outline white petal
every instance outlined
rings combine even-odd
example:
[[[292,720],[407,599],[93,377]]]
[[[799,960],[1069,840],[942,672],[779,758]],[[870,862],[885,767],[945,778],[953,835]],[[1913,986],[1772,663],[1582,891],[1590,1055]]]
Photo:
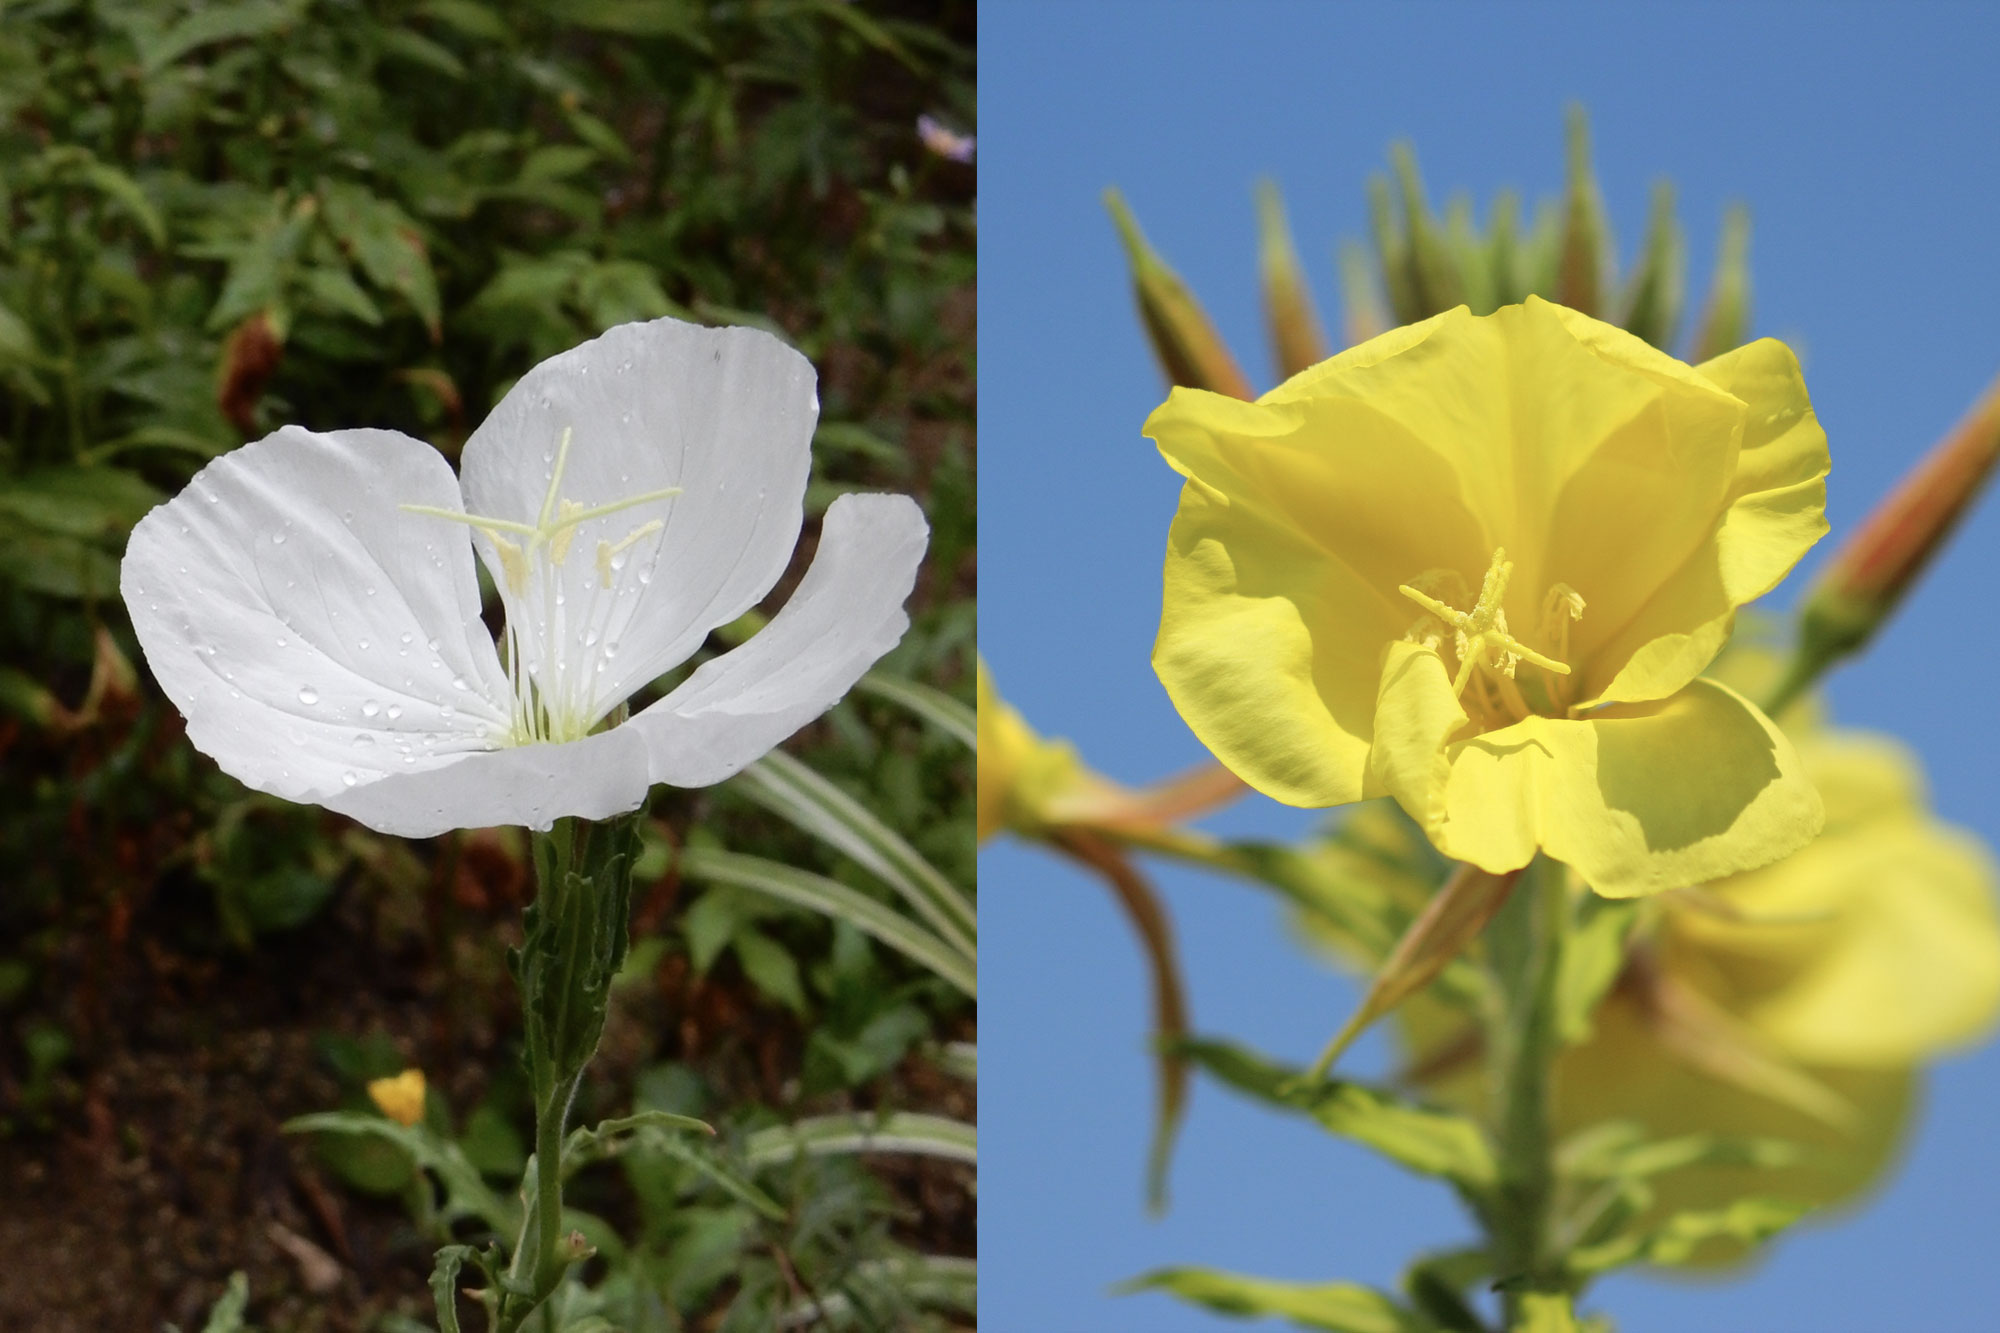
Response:
[[[835,704],[878,659],[896,645],[909,624],[903,608],[927,545],[928,527],[916,503],[900,495],[851,495],[836,499],[827,511],[816,556],[795,594],[765,629],[739,648],[702,665],[680,687],[626,723],[645,737],[652,780],[692,788],[718,782],[745,767]]]
[[[458,509],[458,487],[448,463],[430,446],[388,430],[316,433],[290,426],[209,463],[177,497],[149,513],[133,530],[122,566],[121,588],[151,671],[186,718],[191,741],[253,789],[315,804],[389,774],[442,764],[470,749],[487,747],[508,727],[508,688],[480,614],[475,571],[464,526],[403,512],[400,503]]]
[[[381,832],[402,837],[430,837],[451,829],[509,825],[545,830],[558,818],[572,816],[599,820],[636,809],[650,790],[644,742],[628,728],[617,728],[565,744],[530,745],[461,756],[441,767],[396,774],[336,795],[325,804]]]
[[[733,620],[756,603],[782,574],[798,536],[818,405],[811,363],[768,333],[746,328],[710,329],[666,319],[621,326],[540,364],[523,376],[468,441],[462,456],[462,479],[469,511],[533,525],[540,518],[565,429],[572,439],[557,494],[585,509],[676,486],[682,493],[579,524],[551,589],[531,584],[526,598],[509,598],[508,613],[528,621],[523,656],[538,680],[550,681],[552,662],[573,688],[587,680],[594,718],[694,652],[710,629]],[[665,528],[631,546],[610,592],[603,588],[597,563],[599,542],[615,543],[656,518]],[[502,585],[505,577],[488,539],[476,543]]]

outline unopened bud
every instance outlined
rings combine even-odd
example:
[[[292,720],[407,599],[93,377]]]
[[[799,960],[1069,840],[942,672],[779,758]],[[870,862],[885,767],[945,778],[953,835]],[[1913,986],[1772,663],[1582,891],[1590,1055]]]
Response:
[[[406,1127],[413,1127],[423,1119],[426,1097],[426,1080],[420,1068],[410,1068],[397,1075],[370,1081],[366,1089],[370,1098],[387,1118]]]
[[[1209,390],[1248,401],[1256,396],[1202,307],[1179,278],[1150,247],[1119,192],[1108,188],[1103,196],[1125,247],[1141,318],[1151,344],[1170,384]]]
[[[1366,249],[1357,242],[1349,241],[1340,246],[1339,257],[1343,303],[1343,334],[1349,346],[1357,345],[1381,334],[1391,328],[1389,312],[1384,309]]]
[[[1267,179],[1259,182],[1257,195],[1260,226],[1260,268],[1266,315],[1281,378],[1288,378],[1327,358],[1329,352],[1291,236],[1280,194],[1274,182]]]
[[[1694,361],[1698,363],[1730,351],[1744,342],[1750,318],[1751,296],[1748,257],[1750,218],[1747,208],[1740,204],[1732,206],[1725,216],[1712,289],[1695,342]]]
[[[1940,442],[1882,500],[1844,544],[1816,582],[1802,609],[1799,653],[1773,704],[1782,708],[1834,662],[1861,649],[1896,608],[1982,491],[2000,457],[2000,379],[1996,379],[1960,424]]]
[[[1646,240],[1626,294],[1624,328],[1658,348],[1668,349],[1677,331],[1684,294],[1685,255],[1680,229],[1675,216],[1675,196],[1672,184],[1662,181],[1655,186],[1652,214]]]
[[[1404,142],[1391,146],[1392,165],[1400,184],[1406,232],[1405,253],[1407,257],[1410,289],[1420,319],[1458,306],[1464,299],[1464,285],[1447,241],[1431,217],[1413,150]]]
[[[1556,278],[1556,302],[1588,315],[1599,316],[1603,308],[1611,244],[1603,205],[1591,162],[1588,119],[1581,106],[1571,105],[1568,114],[1568,182],[1563,214],[1562,248]]]

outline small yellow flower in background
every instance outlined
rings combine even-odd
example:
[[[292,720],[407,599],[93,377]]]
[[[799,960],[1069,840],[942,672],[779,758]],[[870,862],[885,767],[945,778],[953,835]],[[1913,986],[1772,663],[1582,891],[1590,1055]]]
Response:
[[[397,1075],[369,1081],[366,1089],[370,1098],[386,1117],[406,1127],[414,1126],[423,1119],[426,1099],[426,1081],[421,1069],[412,1067]]]
[[[1819,829],[1823,811],[1790,743],[1752,703],[1700,674],[1726,641],[1737,609],[1772,588],[1822,533],[1827,451],[1791,352],[1767,339],[1691,368],[1610,325],[1533,297],[1480,318],[1461,308],[1375,338],[1304,372],[1253,403],[1177,388],[1144,428],[1186,482],[1170,536],[1155,667],[1184,718],[1221,761],[1252,786],[1290,805],[1327,806],[1392,794],[1445,855],[1502,873],[1545,851],[1609,897],[1692,885],[1769,863],[1805,844]]]

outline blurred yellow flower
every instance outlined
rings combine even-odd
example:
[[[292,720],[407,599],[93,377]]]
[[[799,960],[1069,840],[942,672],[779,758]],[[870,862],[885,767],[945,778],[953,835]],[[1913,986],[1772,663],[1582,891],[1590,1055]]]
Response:
[[[376,1079],[369,1082],[366,1089],[370,1098],[386,1117],[406,1127],[414,1126],[423,1119],[426,1096],[426,1081],[421,1069],[412,1067],[394,1076]]]
[[[1321,807],[1392,794],[1445,854],[1497,873],[1525,866],[1539,850],[1574,867],[1603,895],[1628,896],[1688,885],[1763,865],[1804,845],[1819,828],[1822,808],[1789,743],[1759,710],[1723,685],[1697,678],[1726,640],[1737,608],[1771,589],[1824,531],[1825,442],[1789,349],[1765,339],[1692,369],[1614,327],[1533,297],[1480,318],[1460,308],[1370,340],[1298,375],[1253,404],[1178,387],[1144,428],[1186,482],[1170,536],[1155,667],[1182,715],[1212,752],[1249,784],[1286,803]]]
[[[1917,762],[1888,738],[1848,731],[1802,729],[1799,749],[1807,771],[1826,799],[1827,829],[1812,845],[1772,866],[1658,900],[1658,915],[1632,947],[1618,980],[1595,1012],[1591,1035],[1562,1054],[1555,1068],[1554,1120],[1561,1136],[1609,1121],[1633,1122],[1657,1139],[1687,1134],[1789,1140],[1810,1150],[1795,1165],[1701,1165],[1657,1178],[1654,1214],[1716,1208],[1752,1194],[1818,1207],[1854,1196],[1879,1175],[1900,1139],[1922,1064],[1985,1036],[2000,1015],[2000,924],[1993,859],[1978,840],[1928,814]],[[1434,998],[1404,1010],[1405,1031],[1430,1094],[1460,1105],[1478,1104],[1484,1094],[1466,1027]],[[1696,1252],[1696,1263],[1741,1258],[1741,1244],[1715,1240]]]

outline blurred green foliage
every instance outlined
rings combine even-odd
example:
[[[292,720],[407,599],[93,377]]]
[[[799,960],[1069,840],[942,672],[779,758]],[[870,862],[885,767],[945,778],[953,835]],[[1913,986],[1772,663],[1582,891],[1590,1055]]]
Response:
[[[107,1033],[91,1030],[90,1006],[56,998],[78,971],[114,988],[136,922],[172,921],[175,947],[226,955],[311,924],[344,890],[410,898],[457,872],[455,844],[404,848],[327,816],[247,792],[186,745],[179,718],[149,685],[116,592],[117,563],[131,525],[211,458],[282,424],[391,427],[432,441],[448,456],[527,367],[616,323],[665,315],[771,328],[819,366],[822,411],[808,511],[857,486],[908,491],[925,503],[934,537],[907,641],[881,668],[970,700],[973,619],[973,169],[925,145],[917,117],[973,129],[972,4],[895,0],[0,0],[0,803],[0,1134],[44,1128]],[[740,977],[770,1012],[807,1029],[798,1096],[864,1086],[970,1011],[918,970],[814,913],[710,892],[681,926],[654,919],[649,961]],[[971,775],[962,750],[884,700],[855,697],[809,737],[809,759],[958,883],[971,883]],[[867,877],[780,820],[727,793],[669,795],[655,803],[667,836],[697,815],[723,839],[861,885]],[[827,1200],[850,1199],[844,1247],[887,1228],[881,1191],[817,1162]],[[496,1172],[508,1169],[506,1115],[485,1102],[460,1134]],[[732,1317],[768,1327],[768,1300]],[[673,1277],[706,1297],[714,1280]]]

